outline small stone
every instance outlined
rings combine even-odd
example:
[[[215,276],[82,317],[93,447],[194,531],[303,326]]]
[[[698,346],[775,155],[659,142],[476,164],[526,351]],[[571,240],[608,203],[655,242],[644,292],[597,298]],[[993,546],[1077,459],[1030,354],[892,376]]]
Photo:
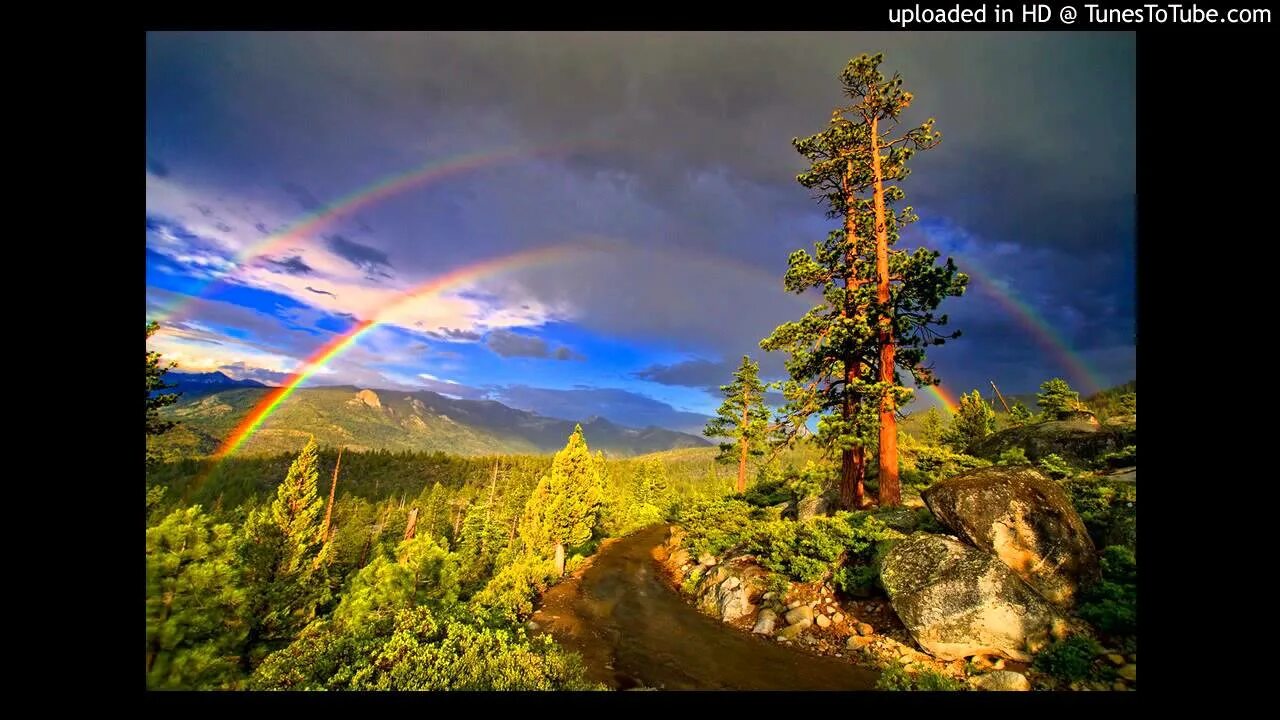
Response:
[[[741,579],[735,576],[731,576],[722,582],[720,586],[722,589],[729,590],[735,589],[741,585]]]
[[[1125,665],[1125,659],[1122,654],[1115,653],[1105,655],[1107,659],[1114,665],[1118,667]]]
[[[871,644],[874,640],[870,638],[855,635],[848,638],[846,646],[851,649],[859,649]]]
[[[796,623],[786,626],[776,634],[779,639],[790,639],[795,637],[805,630],[808,626],[808,623]]]
[[[776,592],[767,592],[762,595],[762,600],[771,600],[776,596]]]
[[[815,608],[818,604],[819,600],[812,600],[808,602],[808,606],[811,608]]]
[[[837,612],[833,615],[832,619],[835,623],[839,624],[843,622],[845,618],[843,614],[839,612]]]
[[[794,609],[800,607],[802,604],[802,602],[798,600],[789,603],[787,606],[788,609]]]
[[[772,633],[774,629],[777,617],[776,613],[772,610],[767,608],[760,611],[755,624],[752,630],[752,633],[768,635]]]
[[[1123,691],[1127,689],[1127,687],[1124,683],[1120,681],[1116,681],[1111,687],[1112,690],[1117,691]]]
[[[536,622],[531,620],[527,624],[528,630],[537,632],[540,628],[540,625]]]
[[[1029,691],[1031,687],[1030,683],[1024,675],[1015,672],[1001,670],[976,677],[974,681],[974,686],[982,690],[993,691]]]
[[[874,634],[874,629],[870,624],[863,622],[857,623],[857,632],[863,636],[870,636]]]
[[[813,623],[814,615],[811,609],[805,606],[801,606],[786,612],[785,619],[789,625],[802,624],[806,627]]]
[[[708,553],[704,553],[698,556],[698,564],[709,567],[717,564],[716,558]]]
[[[1131,682],[1136,682],[1136,664],[1127,664],[1120,668],[1117,673],[1120,677]]]
[[[825,628],[830,627],[831,621],[826,615],[820,614],[813,619],[820,628]]]

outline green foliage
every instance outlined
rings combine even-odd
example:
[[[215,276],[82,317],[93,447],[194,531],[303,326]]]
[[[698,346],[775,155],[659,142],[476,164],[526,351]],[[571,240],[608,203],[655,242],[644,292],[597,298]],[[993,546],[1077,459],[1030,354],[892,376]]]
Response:
[[[1136,465],[1136,445],[1128,445],[1120,450],[1104,454],[1100,459],[1103,465],[1110,468],[1118,468],[1131,467]]]
[[[970,393],[961,395],[956,413],[944,437],[944,441],[960,452],[968,452],[996,429],[995,412],[985,401],[976,389]]]
[[[762,523],[756,527],[746,546],[747,551],[755,556],[762,566],[801,582],[813,582],[825,576],[854,540],[852,529],[843,519],[816,517],[802,522],[781,520]]]
[[[962,473],[974,468],[990,466],[989,461],[958,452],[947,446],[933,445],[921,445],[908,435],[904,437],[900,447],[902,454],[902,482],[906,486],[921,490],[936,482]]]
[[[1062,479],[1074,476],[1078,472],[1065,459],[1056,454],[1052,453],[1041,458],[1038,466],[1049,476],[1056,479]]]
[[[1019,427],[1029,425],[1035,421],[1035,415],[1020,401],[1015,400],[1010,407],[1008,419],[1010,426]]]
[[[736,499],[715,499],[694,502],[682,509],[677,517],[677,523],[686,530],[685,543],[694,556],[705,552],[718,557],[725,551],[741,544],[751,530],[751,505]]]
[[[246,588],[248,601],[250,663],[259,658],[262,653],[292,639],[298,631],[313,619],[318,608],[331,598],[327,568],[333,557],[333,545],[321,538],[323,505],[317,494],[317,449],[314,441],[309,441],[290,468],[288,474],[277,490],[276,498],[269,508],[253,510],[245,522],[236,549]]]
[[[199,506],[174,511],[146,532],[147,602],[147,687],[157,689],[232,688],[238,675],[239,650],[246,633],[243,591],[239,588],[231,546],[232,528],[227,524],[215,525]]]
[[[1033,660],[1033,667],[1065,682],[1070,682],[1087,680],[1094,675],[1094,659],[1103,651],[1096,641],[1084,635],[1074,635],[1059,641],[1055,641],[1035,656]]]
[[[1029,464],[1030,462],[1026,455],[1025,450],[1021,447],[1015,447],[1006,450],[999,455],[996,465],[1020,465]]]
[[[164,382],[163,377],[168,370],[176,367],[176,363],[162,364],[160,353],[147,350],[146,356],[146,435],[148,439],[147,460],[149,464],[156,461],[157,457],[151,446],[150,438],[165,433],[174,427],[174,422],[160,419],[159,414],[160,409],[176,403],[181,395],[177,393],[163,393],[159,391],[175,387]],[[159,324],[149,320],[146,324],[146,338],[149,339],[159,328]]]
[[[1063,482],[1075,508],[1085,525],[1096,547],[1121,544],[1133,547],[1136,541],[1136,485],[1131,483],[1113,482],[1091,477],[1076,477]]]
[[[549,554],[556,544],[571,547],[583,544],[590,538],[596,522],[600,505],[601,469],[599,462],[591,455],[579,425],[570,437],[564,449],[555,455],[550,473],[544,476],[526,505],[524,517],[520,525],[520,535],[527,548],[533,551]]]
[[[555,575],[551,561],[535,556],[526,556],[518,561],[504,567],[472,599],[473,605],[496,617],[515,623],[533,612],[533,603],[547,587]]]
[[[459,559],[437,545],[430,536],[422,535],[401,543],[396,560],[381,554],[358,572],[333,614],[334,620],[355,625],[374,613],[426,605],[438,608],[452,605],[457,599],[459,591]]]
[[[1053,418],[1061,418],[1082,407],[1077,392],[1073,390],[1065,380],[1060,378],[1053,378],[1041,384],[1040,391],[1037,395],[1037,403],[1046,416]]]
[[[294,643],[269,657],[256,672],[251,685],[256,689],[326,690],[577,690],[597,688],[584,679],[580,658],[559,649],[548,636],[530,640],[522,629],[494,628],[476,624],[462,614],[448,614],[422,607],[374,614],[361,623],[319,622],[308,628]]]
[[[1102,632],[1112,636],[1135,635],[1137,627],[1137,582],[1136,559],[1132,551],[1122,546],[1108,546],[1101,555],[1102,581],[1084,590],[1077,614]]]
[[[890,691],[960,691],[968,689],[964,684],[934,670],[925,668],[914,672],[907,671],[902,664],[890,663],[882,672],[876,684],[876,689]]]
[[[704,435],[711,438],[727,438],[731,441],[719,444],[720,453],[717,459],[721,462],[735,462],[740,459],[742,444],[746,445],[748,456],[756,457],[763,456],[769,433],[769,412],[764,402],[764,396],[767,386],[759,380],[759,365],[745,354],[738,369],[734,372],[732,381],[720,388],[725,398],[714,417],[709,420],[704,430]]]
[[[794,491],[785,478],[779,477],[762,477],[753,484],[740,496],[743,501],[755,507],[772,507],[794,499]]]

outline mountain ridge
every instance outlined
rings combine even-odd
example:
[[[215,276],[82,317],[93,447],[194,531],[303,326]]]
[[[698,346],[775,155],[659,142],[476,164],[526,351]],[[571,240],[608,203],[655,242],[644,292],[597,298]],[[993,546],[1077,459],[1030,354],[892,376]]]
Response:
[[[254,455],[296,450],[312,434],[319,443],[363,450],[438,450],[463,455],[506,453],[542,454],[559,450],[575,426],[581,424],[592,447],[620,457],[667,450],[709,446],[709,441],[694,435],[654,426],[639,428],[624,426],[597,415],[581,420],[551,417],[509,407],[497,401],[456,399],[428,390],[375,389],[349,385],[301,388],[288,395],[243,445],[239,452]],[[161,411],[163,418],[180,422],[178,427],[155,440],[166,457],[188,457],[213,453],[266,394],[276,389],[255,382],[255,386],[213,387],[211,392],[196,393]]]

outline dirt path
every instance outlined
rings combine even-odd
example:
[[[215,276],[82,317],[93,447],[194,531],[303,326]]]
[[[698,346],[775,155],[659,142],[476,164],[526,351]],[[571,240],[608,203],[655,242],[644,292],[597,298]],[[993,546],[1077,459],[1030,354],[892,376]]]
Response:
[[[582,655],[591,678],[615,688],[779,690],[871,690],[878,673],[843,659],[813,656],[737,630],[698,612],[664,584],[651,551],[665,540],[666,527],[657,525],[604,546],[580,577],[567,580],[550,589],[532,618],[543,632],[550,632],[558,642]]]

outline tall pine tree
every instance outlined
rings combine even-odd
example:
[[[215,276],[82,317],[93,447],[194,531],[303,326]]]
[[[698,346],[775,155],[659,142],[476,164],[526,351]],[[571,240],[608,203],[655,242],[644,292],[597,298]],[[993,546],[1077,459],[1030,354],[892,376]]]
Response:
[[[543,476],[527,503],[520,528],[520,534],[526,548],[536,553],[552,552],[557,576],[563,575],[566,548],[581,545],[591,538],[601,503],[600,490],[602,482],[600,460],[592,456],[578,424],[569,438],[565,448],[556,453],[550,472]]]
[[[249,622],[247,664],[251,665],[261,658],[262,653],[288,642],[313,618],[317,607],[329,600],[327,569],[333,557],[333,546],[323,535],[322,516],[323,504],[317,492],[318,473],[318,448],[312,437],[291,465],[270,507],[253,511],[246,521],[239,551],[249,597]]]
[[[835,109],[827,130],[792,143],[812,165],[796,179],[828,205],[828,216],[841,219],[841,227],[816,245],[813,257],[802,249],[790,255],[785,288],[797,294],[821,287],[824,301],[798,321],[782,325],[760,344],[765,350],[787,350],[790,379],[782,388],[787,401],[783,411],[795,436],[813,414],[819,414],[818,439],[824,447],[841,452],[841,501],[846,508],[861,505],[866,448],[878,426],[880,505],[899,505],[896,409],[910,398],[910,392],[902,387],[896,370],[908,369],[918,385],[937,382],[925,362],[924,348],[959,335],[942,336],[932,328],[946,324],[947,317],[933,314],[945,296],[961,294],[967,281],[950,260],[938,267],[936,252],[920,249],[911,254],[892,250],[901,227],[917,219],[911,208],[891,213],[891,205],[905,197],[899,187],[887,184],[907,177],[906,162],[917,149],[932,147],[939,139],[930,121],[894,139],[889,132],[911,100],[897,76],[886,81],[877,69],[882,56],[860,56],[850,61],[841,75],[842,88],[855,104]]]
[[[725,461],[736,457],[738,464],[736,492],[741,493],[746,490],[746,475],[748,456],[762,456],[769,431],[769,412],[764,403],[764,394],[766,387],[758,378],[759,366],[744,354],[740,367],[734,372],[732,383],[720,387],[725,399],[714,417],[708,422],[704,430],[705,436],[730,438],[731,442],[721,443],[718,459]]]
[[[174,426],[174,422],[161,420],[158,413],[161,408],[174,404],[178,401],[180,394],[159,392],[174,387],[164,382],[163,376],[169,370],[177,366],[175,362],[162,365],[161,353],[146,350],[146,434],[148,438],[168,431]],[[148,340],[160,328],[156,322],[148,321],[146,325],[146,336]],[[146,456],[148,465],[156,460],[149,447]]]

